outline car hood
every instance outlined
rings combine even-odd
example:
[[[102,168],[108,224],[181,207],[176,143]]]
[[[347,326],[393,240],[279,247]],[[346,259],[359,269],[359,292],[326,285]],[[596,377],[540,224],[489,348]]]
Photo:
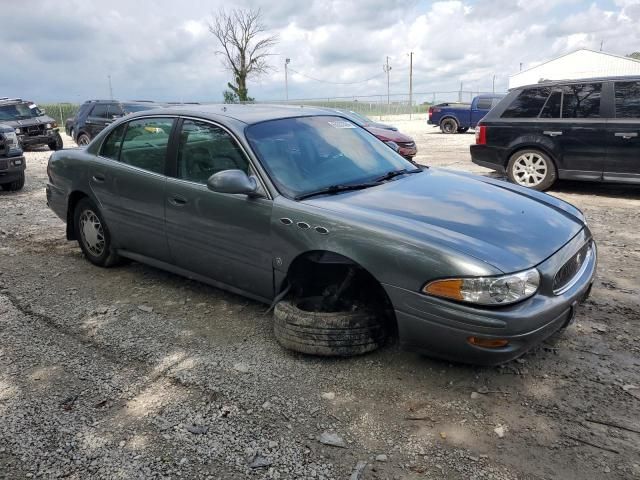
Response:
[[[406,143],[407,142],[413,142],[412,138],[397,131],[390,130],[367,126],[365,129],[374,135],[379,139],[383,141],[389,141]]]
[[[307,204],[334,212],[340,216],[400,235],[409,243],[416,245],[423,243],[448,247],[481,260],[506,273],[523,270],[539,264],[561,248],[584,227],[579,211],[572,206],[547,195],[514,189],[509,184],[482,177],[460,175],[445,170],[429,169],[421,173],[405,176],[381,185],[362,190],[304,200]]]
[[[25,119],[7,120],[3,120],[3,123],[13,126],[15,128],[17,128],[42,124],[51,123],[55,122],[55,120],[47,115],[35,117]]]

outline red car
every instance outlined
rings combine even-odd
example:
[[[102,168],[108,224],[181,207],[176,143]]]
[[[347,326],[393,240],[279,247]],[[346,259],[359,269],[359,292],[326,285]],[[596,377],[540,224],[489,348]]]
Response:
[[[355,112],[337,109],[333,109],[333,111],[345,116],[358,125],[364,128],[375,136],[380,140],[384,142],[410,161],[417,153],[417,148],[414,140],[410,137],[399,132],[396,128],[389,125],[377,123],[362,115]]]

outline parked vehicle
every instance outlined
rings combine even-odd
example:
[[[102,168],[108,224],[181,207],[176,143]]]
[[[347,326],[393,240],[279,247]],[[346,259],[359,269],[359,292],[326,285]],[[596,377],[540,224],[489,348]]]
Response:
[[[588,295],[596,268],[596,248],[581,211],[561,200],[495,179],[414,166],[348,119],[319,109],[247,105],[210,105],[141,111],[113,122],[84,149],[72,149],[54,153],[48,163],[47,205],[67,224],[67,238],[77,240],[87,259],[98,266],[112,266],[123,256],[275,305],[274,335],[283,346],[306,353],[325,355],[352,355],[376,349],[394,331],[403,344],[447,359],[493,365],[515,358],[568,324],[574,316],[576,304]]]
[[[12,99],[6,98],[0,98],[0,123],[13,127],[18,138],[18,142],[22,148],[33,146],[46,145],[52,150],[58,150],[63,148],[63,142],[58,130],[57,124],[54,119],[46,115],[46,112],[38,107],[35,103],[17,98]]]
[[[69,133],[79,146],[86,146],[93,138],[115,119],[131,113],[157,108],[158,104],[148,101],[141,101],[125,102],[114,100],[90,100],[83,103],[80,107],[77,114],[69,125]]]
[[[405,158],[411,161],[417,153],[417,147],[413,138],[401,133],[394,127],[376,123],[351,111],[347,111],[335,109],[327,109],[327,110],[348,118],[356,124],[364,128],[396,151]],[[362,120],[363,118],[369,121]]]
[[[6,190],[15,191],[22,189],[25,182],[25,176],[26,162],[19,144],[15,130],[11,125],[0,124],[0,187]]]
[[[475,128],[477,124],[505,95],[500,94],[477,95],[473,100],[471,104],[441,104],[430,107],[428,111],[428,124],[441,128],[442,133],[450,134],[457,133],[464,133],[471,128]]]
[[[564,179],[632,183],[640,183],[640,77],[611,78],[549,82],[516,88],[482,120],[476,134],[476,144],[471,147],[472,162],[506,174],[511,181],[541,191],[550,188],[558,178]]]

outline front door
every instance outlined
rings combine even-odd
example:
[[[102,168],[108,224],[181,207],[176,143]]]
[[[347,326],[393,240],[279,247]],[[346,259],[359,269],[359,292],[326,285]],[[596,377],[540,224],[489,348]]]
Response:
[[[604,179],[610,181],[629,181],[640,184],[640,81],[622,81],[614,83],[615,101],[615,118],[610,120],[607,124],[608,159],[604,170]]]
[[[258,297],[269,300],[273,295],[273,276],[270,237],[270,220],[273,202],[265,196],[258,198],[245,195],[217,193],[209,190],[206,185],[207,179],[217,172],[230,169],[239,169],[249,174],[253,173],[249,160],[232,135],[220,127],[208,122],[184,119],[178,141],[176,177],[167,179],[165,206],[167,238],[174,263],[183,268]]]

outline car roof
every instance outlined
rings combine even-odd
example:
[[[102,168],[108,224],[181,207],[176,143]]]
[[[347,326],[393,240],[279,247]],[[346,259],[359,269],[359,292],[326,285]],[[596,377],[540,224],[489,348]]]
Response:
[[[640,81],[640,76],[619,76],[601,77],[597,77],[574,79],[546,80],[537,83],[519,86],[511,89],[512,90],[517,90],[525,88],[530,88],[550,86],[554,86],[560,84],[591,83],[595,82],[616,81]]]
[[[214,119],[221,116],[230,118],[248,125],[270,120],[298,117],[313,116],[326,116],[331,113],[339,117],[339,113],[335,111],[331,112],[327,109],[314,107],[270,104],[201,104],[195,105],[181,104],[179,105],[171,105],[130,115],[128,118],[158,114],[166,114],[169,109],[173,114],[184,115],[191,115]]]

